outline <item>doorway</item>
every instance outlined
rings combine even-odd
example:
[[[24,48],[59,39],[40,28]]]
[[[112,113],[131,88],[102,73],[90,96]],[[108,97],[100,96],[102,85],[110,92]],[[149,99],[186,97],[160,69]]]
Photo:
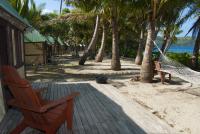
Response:
[[[7,27],[5,23],[0,20],[0,67],[2,67],[4,65],[9,65],[9,53],[7,37]],[[1,85],[0,88],[1,86],[0,90],[2,91],[0,91],[3,97],[4,98],[0,98],[2,100],[0,100],[2,103],[0,107],[3,107],[0,109],[5,109],[3,110],[7,111],[9,107],[8,108],[7,101],[12,98],[12,96],[9,90],[8,91],[8,87]],[[1,77],[3,77],[2,75]]]

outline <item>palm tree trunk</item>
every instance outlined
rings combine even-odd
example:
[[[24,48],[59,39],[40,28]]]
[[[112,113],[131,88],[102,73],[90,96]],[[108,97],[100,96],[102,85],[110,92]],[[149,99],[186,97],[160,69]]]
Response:
[[[144,82],[152,82],[153,75],[152,60],[152,56],[153,42],[155,39],[155,20],[153,16],[153,12],[149,13],[148,20],[148,24],[147,39],[146,43],[145,50],[142,63],[140,75],[141,77],[141,81]]]
[[[164,52],[165,49],[169,44],[171,40],[170,35],[167,30],[164,30],[164,39],[163,43],[161,47],[161,51]]]
[[[61,0],[60,5],[60,14],[62,14],[62,8],[63,0]]]
[[[118,31],[117,16],[117,9],[118,8],[114,7],[112,9],[111,26],[112,24],[112,56],[111,65],[111,69],[116,71],[121,70],[120,58],[119,51],[118,36]]]
[[[141,65],[142,64],[142,60],[143,54],[142,56],[143,49],[144,45],[143,47],[144,43],[143,45],[144,36],[144,32],[142,29],[141,32],[139,45],[137,52],[137,55],[135,61],[136,66],[137,65]]]
[[[106,39],[106,28],[104,27],[106,27],[104,23],[103,27],[103,31],[102,35],[101,46],[95,59],[97,59],[94,61],[98,62],[102,62],[103,60],[105,47],[106,45],[105,41]]]
[[[193,51],[193,56],[192,57],[193,61],[193,65],[192,65],[194,69],[197,69],[199,64],[198,59],[199,55],[200,41],[200,32],[199,30],[197,37]]]
[[[96,24],[92,39],[87,49],[84,53],[80,60],[79,61],[79,65],[84,65],[84,64],[87,59],[87,57],[91,55],[92,51],[94,51],[95,46],[98,38],[98,34],[99,22],[99,17],[97,14],[96,20]]]

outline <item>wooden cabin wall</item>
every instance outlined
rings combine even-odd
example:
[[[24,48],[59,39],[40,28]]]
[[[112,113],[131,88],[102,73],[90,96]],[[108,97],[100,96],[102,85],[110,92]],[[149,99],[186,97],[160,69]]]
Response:
[[[4,65],[9,65],[15,67],[21,76],[21,77],[25,77],[24,64],[24,50],[23,35],[23,31],[18,29],[7,21],[0,18],[0,67]],[[1,77],[0,79],[0,120],[2,119],[4,115],[7,108],[6,102],[8,97],[9,91],[5,89],[3,85],[1,83]]]
[[[47,61],[45,60],[47,60],[46,57],[47,59],[46,54],[46,49],[44,43],[25,43],[25,64],[28,65],[35,65],[42,64],[46,64]]]

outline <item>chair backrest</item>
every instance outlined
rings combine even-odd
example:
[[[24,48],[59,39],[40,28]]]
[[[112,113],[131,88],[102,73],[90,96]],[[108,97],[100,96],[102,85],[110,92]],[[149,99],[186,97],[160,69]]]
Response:
[[[32,88],[31,84],[26,80],[21,78],[17,71],[14,67],[8,66],[3,66],[0,70],[3,74],[3,83],[8,86],[15,100],[19,103],[26,105],[30,107],[40,108],[42,105],[41,101],[37,94],[36,93]],[[48,122],[48,121],[43,114],[38,113],[30,111],[30,110],[21,109],[21,113],[22,112],[25,119],[35,124],[41,125],[49,123]]]
[[[5,65],[0,68],[0,72],[2,72],[4,76],[11,76],[9,77],[13,76],[13,78],[15,77],[17,79],[21,79],[20,75],[19,74],[15,68],[11,66]],[[12,79],[14,80],[16,79]]]
[[[41,105],[40,100],[36,94],[33,90],[31,84],[26,80],[21,78],[17,71],[14,67],[8,66],[3,66],[1,69],[2,74],[3,72],[3,83],[8,86],[12,94],[17,101],[25,105],[37,107],[41,107]]]
[[[159,61],[154,61],[155,66],[155,70],[160,70],[161,69],[161,65]]]

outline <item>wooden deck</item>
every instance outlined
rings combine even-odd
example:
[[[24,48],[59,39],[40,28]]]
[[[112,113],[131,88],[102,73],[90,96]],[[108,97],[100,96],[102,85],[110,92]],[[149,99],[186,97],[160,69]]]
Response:
[[[37,87],[48,87],[48,91],[42,95],[44,98],[52,100],[65,96],[74,91],[79,91],[81,95],[75,99],[74,118],[73,134],[144,134],[148,133],[155,134],[167,134],[172,133],[171,128],[166,124],[162,121],[145,110],[145,109],[135,102],[125,97],[116,91],[116,89],[110,85],[100,85],[93,82],[86,82],[84,83],[35,83],[32,85],[36,88]],[[0,124],[0,134],[8,134],[17,124],[21,120],[22,116],[18,110],[10,109]],[[43,133],[36,130],[29,128],[24,130],[23,134],[38,134]],[[57,133],[59,134],[72,133],[66,129],[66,124],[63,124]]]

